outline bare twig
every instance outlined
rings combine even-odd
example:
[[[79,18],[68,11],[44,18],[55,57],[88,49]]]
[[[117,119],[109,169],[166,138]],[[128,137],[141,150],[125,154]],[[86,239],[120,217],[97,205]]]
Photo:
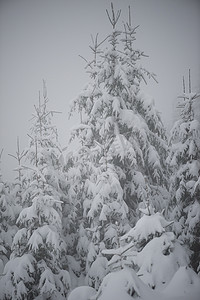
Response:
[[[129,8],[129,25],[131,28],[131,13],[130,4],[128,8]]]
[[[183,75],[183,93],[187,92],[186,91],[185,86],[185,79]]]
[[[46,99],[47,99],[47,91],[46,82],[43,78],[43,98]]]
[[[90,62],[82,56],[80,54],[79,57],[83,59],[87,64],[85,68],[90,67],[92,70],[92,64],[94,61],[94,60]]]
[[[113,3],[111,1],[111,12],[112,16],[111,17],[107,9],[106,10],[107,15],[110,22],[113,28],[114,30],[115,28],[115,27],[118,21],[121,14],[121,10],[118,10],[116,15],[115,13]]]
[[[8,153],[8,155],[12,157],[17,160],[17,157],[13,155]]]
[[[34,139],[31,135],[28,134],[27,135],[30,139],[31,137],[32,142]]]
[[[191,81],[190,68],[189,71],[189,93],[191,93]]]
[[[3,147],[0,153],[0,159],[1,161],[3,150],[4,150]]]
[[[17,137],[17,147],[16,156],[12,154],[7,154],[17,160],[18,164],[18,166],[21,166],[21,162],[23,158],[26,154],[27,152],[23,150],[21,153],[20,148],[20,146],[19,137]],[[16,170],[18,171],[18,178],[20,182],[21,180],[21,171],[20,169]]]

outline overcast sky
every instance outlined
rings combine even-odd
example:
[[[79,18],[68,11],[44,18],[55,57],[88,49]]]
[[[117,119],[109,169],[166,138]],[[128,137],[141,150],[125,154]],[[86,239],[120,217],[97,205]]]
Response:
[[[42,87],[42,78],[46,80],[51,108],[62,112],[55,119],[59,132],[62,145],[66,147],[69,135],[69,129],[73,122],[68,120],[69,104],[71,100],[77,96],[89,79],[84,69],[85,64],[79,55],[89,58],[91,57],[89,46],[92,34],[98,33],[102,39],[110,32],[111,28],[105,12],[106,8],[110,8],[110,1],[106,0],[0,0],[0,43],[1,47],[0,54],[0,149],[4,148],[2,167],[4,178],[9,180],[13,175],[12,169],[16,166],[13,158],[9,157],[8,153],[15,154],[17,137],[19,135],[22,149],[28,145],[27,133],[30,127],[30,119],[34,109],[33,105],[38,102],[38,92]],[[147,69],[157,74],[158,84],[152,82],[144,89],[155,99],[156,107],[161,113],[165,125],[170,129],[174,116],[174,104],[178,95],[182,90],[182,76],[187,74],[190,67],[191,71],[193,88],[199,90],[200,76],[200,0],[112,0],[116,9],[122,9],[121,22],[126,20],[128,11],[128,5],[131,5],[133,25],[140,25],[137,32],[136,46],[150,56],[142,62]]]

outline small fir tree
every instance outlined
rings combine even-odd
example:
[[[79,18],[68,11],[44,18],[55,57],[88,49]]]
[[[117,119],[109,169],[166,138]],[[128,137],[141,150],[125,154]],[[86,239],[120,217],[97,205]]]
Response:
[[[194,269],[197,271],[200,260],[200,238],[199,240],[200,232],[200,171],[200,122],[196,116],[194,107],[199,95],[198,93],[193,93],[191,87],[190,70],[189,72],[189,92],[186,93],[184,77],[183,80],[183,94],[180,96],[181,100],[178,106],[180,110],[180,118],[175,123],[172,129],[169,141],[170,149],[169,155],[167,161],[172,173],[171,174],[171,187],[170,185],[172,204],[172,216],[176,221],[174,224],[174,229],[177,235],[182,240],[187,244],[192,251],[191,263]]]
[[[26,157],[28,163],[24,168],[23,176],[26,177],[26,183],[28,192],[23,195],[24,204],[27,201],[26,207],[22,210],[17,220],[19,229],[14,238],[12,245],[12,254],[10,260],[6,265],[4,269],[4,275],[1,280],[1,288],[2,292],[1,299],[66,299],[70,286],[70,279],[68,271],[66,269],[66,245],[62,236],[62,205],[63,193],[60,186],[61,170],[61,164],[60,159],[61,153],[57,139],[56,127],[52,125],[51,120],[53,112],[48,110],[47,106],[48,100],[45,85],[44,86],[43,102],[39,101],[38,107],[35,106],[35,113],[33,117],[34,121],[30,136],[30,146],[27,150]]]
[[[0,170],[0,274],[2,274],[5,265],[9,259],[11,252],[11,250],[12,240],[17,230],[17,226],[15,224],[16,219],[19,212],[19,206],[15,198],[13,197],[12,192],[13,189],[12,184],[9,183],[4,181],[2,176],[1,169]],[[0,165],[3,151],[3,148],[0,154]]]

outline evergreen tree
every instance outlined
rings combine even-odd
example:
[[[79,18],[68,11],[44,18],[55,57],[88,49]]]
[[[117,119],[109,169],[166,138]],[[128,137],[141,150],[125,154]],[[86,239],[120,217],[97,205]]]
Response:
[[[26,203],[24,208],[19,215],[17,222],[19,229],[14,238],[12,245],[12,253],[9,261],[4,268],[4,275],[0,281],[1,287],[1,299],[66,299],[70,285],[70,279],[68,271],[66,269],[66,245],[62,236],[62,207],[63,193],[60,186],[62,177],[61,153],[57,139],[56,127],[52,125],[51,119],[53,112],[48,110],[47,106],[48,100],[45,86],[44,84],[43,102],[39,101],[38,107],[35,106],[35,113],[33,116],[34,123],[31,129],[30,140],[30,145],[26,152],[27,165],[23,166],[24,170],[23,175],[26,179],[26,184],[27,192],[23,194],[23,202]]]
[[[10,249],[9,244],[11,243],[7,243],[6,239],[6,235],[8,235],[8,229],[9,219],[11,216],[10,207],[8,201],[8,192],[2,177],[1,168],[0,170],[0,274],[2,274],[5,263],[8,261],[9,256],[8,252]],[[3,151],[3,149],[2,148],[0,155],[0,164]]]
[[[141,93],[141,85],[145,78],[155,76],[139,65],[140,59],[145,55],[142,51],[133,49],[136,28],[132,28],[130,16],[124,30],[118,30],[117,25],[121,11],[115,12],[111,3],[111,13],[107,12],[108,17],[112,26],[112,33],[100,43],[97,35],[91,47],[95,58],[87,63],[87,67],[91,80],[82,93],[73,101],[71,112],[77,111],[81,118],[81,124],[73,128],[72,138],[77,137],[80,143],[79,157],[71,160],[74,164],[68,170],[69,180],[73,169],[78,167],[79,171],[75,186],[70,189],[76,190],[77,204],[83,214],[83,226],[88,233],[87,243],[81,239],[86,247],[86,252],[90,240],[88,257],[85,262],[88,273],[100,252],[100,248],[117,246],[116,238],[117,234],[116,222],[120,224],[120,235],[128,231],[128,217],[131,211],[135,218],[138,218],[138,205],[149,205],[149,200],[157,209],[164,204],[157,201],[156,192],[160,197],[162,188],[166,183],[165,160],[166,148],[166,140],[164,128],[159,115],[156,110],[153,102]],[[78,245],[81,250],[80,239]]]
[[[165,131],[159,115],[156,110],[153,101],[145,96],[141,91],[141,85],[147,76],[154,78],[154,74],[151,74],[139,65],[140,60],[144,54],[143,52],[133,48],[136,28],[132,28],[131,21],[125,26],[125,33],[116,29],[116,25],[119,18],[120,10],[116,16],[112,5],[112,16],[108,13],[113,29],[112,33],[108,37],[108,46],[103,50],[99,47],[105,43],[98,43],[97,38],[92,47],[94,54],[94,60],[88,63],[88,68],[91,75],[91,81],[85,89],[75,101],[72,110],[77,110],[81,116],[81,126],[74,128],[74,132],[79,138],[90,150],[99,146],[98,153],[98,161],[104,155],[106,162],[110,162],[116,167],[121,185],[123,189],[123,196],[125,201],[129,207],[136,209],[139,203],[147,198],[147,194],[146,187],[149,187],[151,193],[155,193],[155,189],[166,183],[165,159],[166,155],[166,140]]]
[[[187,244],[192,251],[191,263],[194,269],[197,270],[200,262],[200,238],[199,240],[200,232],[200,154],[200,123],[195,113],[195,109],[194,109],[196,100],[200,95],[196,93],[193,93],[191,88],[190,71],[189,72],[189,92],[186,93],[184,77],[183,80],[183,94],[180,96],[181,100],[178,106],[180,110],[180,118],[175,123],[172,129],[169,141],[170,147],[170,152],[167,160],[172,173],[171,178],[171,187],[170,185],[172,204],[172,216],[176,221],[174,225],[174,229],[177,235],[182,240]]]
[[[1,172],[1,168],[0,171],[0,274],[4,273],[3,272],[3,269],[5,265],[9,259],[11,251],[12,240],[17,230],[17,226],[15,224],[16,219],[19,213],[19,206],[12,194],[13,186],[9,183],[4,181]],[[1,163],[1,159],[3,151],[3,148],[0,154],[0,165]]]

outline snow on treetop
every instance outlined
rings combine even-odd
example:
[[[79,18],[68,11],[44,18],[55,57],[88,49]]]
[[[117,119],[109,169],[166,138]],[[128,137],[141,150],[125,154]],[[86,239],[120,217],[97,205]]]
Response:
[[[126,239],[130,240],[131,239],[135,241],[139,242],[143,240],[147,241],[153,236],[158,236],[165,232],[165,227],[172,223],[167,221],[166,221],[163,216],[159,213],[157,213],[153,215],[143,215],[141,219],[139,219],[134,228],[133,228],[127,233],[123,236],[122,235],[121,240],[125,240]]]

